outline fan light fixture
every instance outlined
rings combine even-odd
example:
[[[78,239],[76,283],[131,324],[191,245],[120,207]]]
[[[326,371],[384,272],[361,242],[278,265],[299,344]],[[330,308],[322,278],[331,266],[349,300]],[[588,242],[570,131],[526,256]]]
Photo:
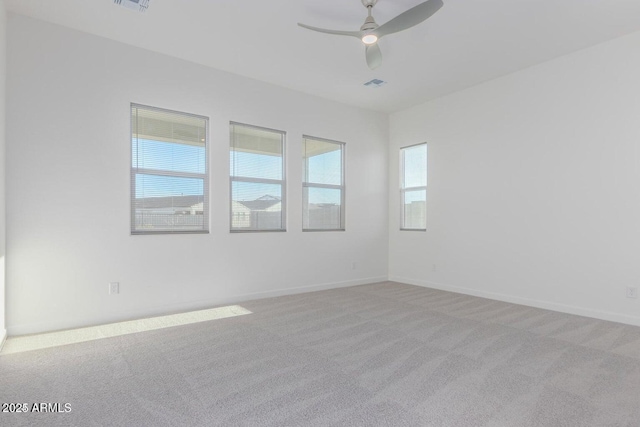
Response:
[[[362,42],[366,45],[371,45],[377,42],[378,41],[378,37],[374,34],[366,34],[361,38]]]

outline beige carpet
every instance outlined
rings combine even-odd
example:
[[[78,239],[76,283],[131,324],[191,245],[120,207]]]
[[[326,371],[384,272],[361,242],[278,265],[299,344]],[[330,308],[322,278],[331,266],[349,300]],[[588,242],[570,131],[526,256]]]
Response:
[[[251,314],[55,347],[0,356],[0,403],[52,403],[69,404],[71,413],[0,413],[1,426],[25,425],[208,426],[332,426],[640,426],[640,328],[407,285],[387,282],[376,284],[240,303]]]

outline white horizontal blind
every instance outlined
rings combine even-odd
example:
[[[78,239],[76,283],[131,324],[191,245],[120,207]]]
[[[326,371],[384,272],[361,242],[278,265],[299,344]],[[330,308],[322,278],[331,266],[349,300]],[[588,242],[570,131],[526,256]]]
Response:
[[[303,185],[303,231],[309,231],[344,230],[345,195],[344,174],[344,143],[306,136],[303,136],[303,162],[304,166]]]
[[[231,217],[231,231],[284,231],[286,206],[285,193],[284,148],[285,132],[231,122],[230,127],[231,136],[230,153]]]
[[[207,147],[208,143],[208,118],[189,114],[140,105],[131,104],[131,150],[132,155],[131,176],[131,234],[207,232],[209,224]]]
[[[400,149],[401,191],[401,229],[406,230],[426,230],[427,213],[426,208],[427,178],[427,143],[420,144]]]

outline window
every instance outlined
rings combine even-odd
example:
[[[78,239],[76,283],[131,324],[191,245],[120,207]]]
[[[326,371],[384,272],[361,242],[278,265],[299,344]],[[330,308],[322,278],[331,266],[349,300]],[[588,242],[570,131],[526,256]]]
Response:
[[[303,187],[303,231],[344,230],[344,205],[345,197],[344,174],[344,150],[345,144],[322,139],[303,136],[303,156],[304,164]]]
[[[208,175],[207,158],[208,118],[195,115],[139,105],[131,104],[131,150],[132,155],[131,176],[131,234],[208,232]]]
[[[285,199],[284,148],[284,132],[235,123],[230,123],[231,135],[230,175],[231,195],[231,231],[285,231]]]
[[[401,148],[400,153],[400,169],[401,177],[400,181],[401,201],[401,230],[426,230],[426,202],[427,180],[427,143],[422,144]]]

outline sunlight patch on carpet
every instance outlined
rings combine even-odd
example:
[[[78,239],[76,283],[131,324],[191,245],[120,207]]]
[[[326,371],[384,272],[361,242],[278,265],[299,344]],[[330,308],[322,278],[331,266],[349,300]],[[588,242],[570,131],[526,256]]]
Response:
[[[65,345],[112,337],[141,332],[189,324],[250,314],[252,312],[238,305],[222,307],[163,316],[115,323],[97,326],[41,334],[13,337],[8,337],[1,351],[0,355],[10,354]]]

